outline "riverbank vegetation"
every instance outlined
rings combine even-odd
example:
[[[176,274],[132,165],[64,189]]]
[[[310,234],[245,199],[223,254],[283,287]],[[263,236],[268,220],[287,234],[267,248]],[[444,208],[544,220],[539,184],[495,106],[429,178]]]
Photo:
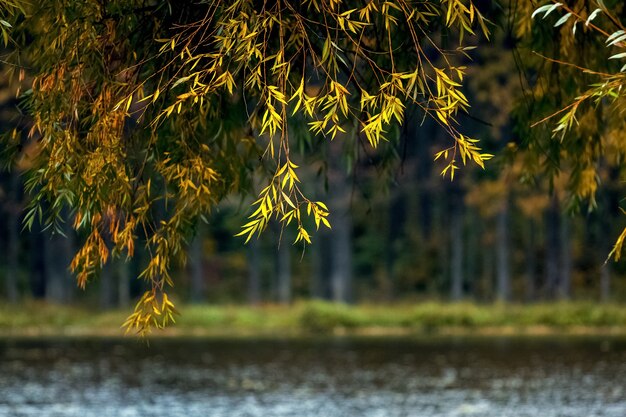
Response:
[[[247,306],[235,305],[185,305],[181,307],[181,315],[177,317],[177,325],[162,332],[154,333],[159,336],[277,337],[331,335],[389,336],[433,335],[533,336],[548,335],[626,335],[626,309],[617,304],[601,305],[583,302],[569,302],[545,304],[519,305],[429,302],[395,305],[372,304],[355,306],[316,301],[312,302],[298,302],[290,306],[278,305]],[[0,334],[6,336],[118,336],[122,334],[120,325],[127,311],[123,309],[100,312],[84,307],[72,307],[34,302],[29,302],[18,308],[0,307]]]

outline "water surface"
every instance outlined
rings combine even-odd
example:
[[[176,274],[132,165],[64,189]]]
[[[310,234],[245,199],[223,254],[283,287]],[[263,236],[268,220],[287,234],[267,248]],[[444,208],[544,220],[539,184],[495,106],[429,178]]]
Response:
[[[620,339],[417,339],[342,339],[319,340],[155,340],[148,346],[135,340],[0,340],[0,417],[60,416],[95,417],[168,416],[255,417],[259,416],[434,417],[470,416],[493,417],[626,417],[626,339]]]

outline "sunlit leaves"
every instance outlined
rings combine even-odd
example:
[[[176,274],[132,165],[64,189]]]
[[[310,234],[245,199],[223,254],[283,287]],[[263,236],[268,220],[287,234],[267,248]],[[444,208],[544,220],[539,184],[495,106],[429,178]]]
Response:
[[[134,311],[127,319],[123,325],[127,332],[132,331],[136,332],[142,336],[146,336],[150,331],[151,328],[162,328],[171,323],[175,323],[174,315],[179,314],[174,305],[169,298],[167,293],[163,292],[159,294],[154,291],[146,291],[137,303]]]
[[[271,183],[260,192],[259,197],[252,205],[256,208],[249,218],[249,222],[243,225],[237,236],[246,236],[246,243],[255,235],[262,233],[273,218],[287,227],[293,222],[297,225],[297,234],[294,243],[302,241],[311,244],[311,239],[303,221],[305,210],[307,216],[313,216],[317,230],[322,225],[331,228],[328,218],[328,209],[324,203],[311,201],[304,196],[298,187],[299,179],[296,172],[298,166],[289,160],[278,168]]]
[[[26,25],[33,41],[24,52],[32,59],[34,83],[27,102],[33,115],[32,141],[40,148],[26,184],[34,196],[26,221],[32,223],[36,217],[46,217],[41,204],[48,199],[52,227],[63,208],[69,209],[85,240],[71,265],[82,286],[115,256],[132,256],[139,245],[144,245],[147,261],[140,275],[149,288],[126,323],[126,328],[143,333],[172,321],[173,304],[167,297],[167,288],[173,285],[172,266],[184,261],[185,247],[198,221],[230,193],[255,193],[251,214],[239,233],[247,241],[263,232],[271,221],[296,230],[295,243],[311,244],[314,230],[331,227],[327,205],[308,196],[290,137],[298,126],[307,126],[311,135],[323,140],[341,141],[350,136],[375,149],[405,120],[406,109],[412,106],[436,120],[449,135],[442,157],[449,164],[442,173],[453,178],[457,161],[482,166],[489,155],[482,154],[476,141],[458,132],[457,113],[468,109],[469,103],[462,90],[465,68],[454,64],[456,55],[466,58],[471,47],[464,46],[464,37],[477,29],[488,36],[485,20],[470,0],[436,0],[421,2],[374,0],[356,3],[337,0],[262,2],[247,0],[215,1],[145,2],[141,0],[83,1],[45,0],[30,9]],[[443,50],[430,32],[441,24],[458,37],[457,49]],[[0,30],[9,29],[10,22],[1,15]],[[0,4],[12,5],[14,0],[0,0]],[[252,174],[263,174],[260,180],[252,180]]]
[[[456,139],[461,138],[452,123],[457,112],[467,110],[469,103],[460,89],[464,67],[437,67],[426,57],[418,39],[423,30],[417,23],[428,23],[429,19],[445,16],[445,24],[461,29],[461,41],[464,32],[473,33],[472,27],[477,21],[486,35],[483,18],[473,4],[454,0],[443,2],[444,10],[440,10],[427,3],[417,9],[402,2],[370,1],[359,9],[349,8],[344,10],[342,2],[322,2],[315,0],[305,2],[306,10],[316,10],[320,15],[310,14],[304,16],[298,6],[287,3],[285,8],[269,7],[257,10],[251,1],[240,0],[232,3],[218,22],[219,34],[193,39],[195,43],[216,45],[212,52],[196,53],[191,39],[184,39],[186,32],[163,44],[179,45],[181,59],[195,71],[180,78],[174,85],[194,79],[190,91],[179,97],[180,102],[171,104],[164,112],[166,117],[180,110],[181,101],[213,94],[218,86],[219,74],[231,74],[237,79],[240,72],[245,79],[242,93],[257,100],[259,116],[252,113],[251,124],[258,122],[259,135],[268,135],[267,150],[270,157],[276,158],[289,147],[287,128],[290,116],[301,114],[310,119],[308,126],[312,133],[333,139],[347,132],[346,127],[354,117],[360,120],[360,132],[374,148],[378,145],[393,123],[402,123],[406,105],[413,103],[438,119]],[[387,50],[385,60],[394,69],[399,63],[394,46],[396,36],[410,36],[414,43],[409,50],[417,59],[430,64],[430,70],[413,64],[408,71],[388,71],[378,57],[367,55],[377,29],[388,40],[381,46]],[[309,92],[314,86],[307,86],[310,70],[319,78],[314,95]],[[376,94],[370,96],[363,87],[368,85],[362,74],[368,74],[368,79],[378,81],[367,88],[377,89]],[[310,37],[314,28],[324,36]],[[347,69],[349,84],[342,80],[342,75]],[[358,60],[351,59],[350,54],[363,57]],[[284,109],[289,103],[292,107],[289,112]],[[209,22],[200,21],[197,27]],[[456,81],[448,73],[456,74]],[[295,71],[295,62],[301,68]]]

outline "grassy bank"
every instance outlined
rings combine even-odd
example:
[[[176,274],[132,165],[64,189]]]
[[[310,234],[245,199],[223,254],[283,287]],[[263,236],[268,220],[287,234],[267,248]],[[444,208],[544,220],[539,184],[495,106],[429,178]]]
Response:
[[[348,306],[317,302],[303,302],[288,306],[267,305],[259,307],[207,305],[181,306],[176,326],[156,334],[170,335],[251,336],[338,334],[383,335],[453,334],[466,335],[527,335],[550,334],[626,334],[626,306],[616,304],[562,303],[524,305],[481,305],[469,303],[439,303],[431,302],[396,305],[368,305]],[[120,326],[130,310],[102,312],[76,307],[55,306],[37,303],[29,303],[24,305],[11,307],[6,305],[0,307],[0,335],[9,336],[68,335],[103,336],[124,334]]]

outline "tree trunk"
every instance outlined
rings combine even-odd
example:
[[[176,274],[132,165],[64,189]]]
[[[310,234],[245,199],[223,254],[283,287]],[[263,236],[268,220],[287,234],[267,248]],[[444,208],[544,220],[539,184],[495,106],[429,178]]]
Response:
[[[526,233],[527,231],[526,240],[526,254],[525,259],[526,263],[525,274],[525,298],[527,302],[531,302],[535,300],[536,295],[535,292],[536,290],[535,285],[537,264],[536,253],[535,220],[529,217],[527,224]]]
[[[447,185],[445,194],[448,198],[447,203],[444,207],[447,208],[445,222],[443,230],[449,230],[450,254],[450,259],[445,261],[450,264],[450,296],[453,301],[459,301],[463,296],[464,275],[463,264],[463,249],[464,241],[463,237],[464,231],[464,207],[463,191],[458,182],[452,182]]]
[[[110,262],[106,265],[105,265],[100,274],[100,289],[99,296],[100,308],[104,310],[112,308],[115,304],[114,289],[114,273],[113,269],[114,265]]]
[[[259,251],[259,241],[255,238],[251,238],[246,249],[247,258],[248,280],[248,289],[247,294],[248,302],[252,305],[258,305],[261,301],[261,269]]]
[[[285,235],[281,236],[280,225],[276,224],[276,234],[278,246],[275,250],[275,269],[277,284],[277,299],[280,304],[289,304],[291,301],[291,268],[290,249],[291,243],[287,235],[288,234],[286,228],[281,232]]]
[[[450,272],[451,268],[450,255],[451,245],[450,241],[451,233],[449,229],[450,222],[449,215],[450,209],[447,194],[444,189],[444,192],[432,193],[433,199],[431,237],[437,244],[434,248],[437,260],[433,260],[436,266],[433,268],[436,272],[434,283],[431,292],[431,296],[440,296],[446,289],[451,292],[451,276]]]
[[[19,297],[18,290],[19,266],[20,238],[20,206],[18,197],[20,184],[17,172],[11,172],[9,189],[7,228],[7,247],[6,251],[7,257],[7,264],[5,285],[7,300],[12,303],[17,302]]]
[[[509,255],[509,209],[508,196],[506,196],[499,211],[496,216],[496,247],[497,291],[497,297],[498,301],[506,302],[510,301],[511,295],[511,283]]]
[[[482,241],[482,253],[481,288],[482,298],[488,300],[493,300],[494,263],[495,251],[494,249],[492,241]]]
[[[596,258],[601,267],[600,274],[600,297],[603,302],[607,302],[612,298],[611,289],[613,259],[606,260],[611,250],[617,236],[613,234],[620,231],[613,229],[618,217],[624,216],[620,211],[620,203],[623,198],[623,192],[620,168],[616,167],[609,169],[609,177],[606,185],[601,195],[600,207],[604,207],[604,210],[598,211],[599,219],[599,233],[597,246],[600,253]]]
[[[594,256],[594,261],[600,263],[600,298],[602,302],[608,302],[611,298],[611,280],[612,270],[611,266],[612,260],[605,260],[610,252],[612,247],[614,237],[612,235],[612,225],[618,203],[620,196],[613,199],[605,197],[601,203],[605,208],[598,218],[598,229],[597,246],[600,252]],[[615,193],[605,192],[610,196]],[[615,206],[610,205],[615,203]]]
[[[323,269],[325,257],[323,255],[322,249],[325,245],[325,240],[324,231],[320,230],[317,239],[317,243],[310,246],[308,253],[309,259],[311,260],[310,267],[309,289],[310,297],[313,299],[324,299],[324,289],[323,285],[324,281]]]
[[[130,305],[131,298],[130,289],[130,280],[131,276],[130,271],[130,264],[123,259],[116,260],[118,280],[118,306],[122,307],[126,307]]]
[[[330,283],[331,299],[336,302],[347,302],[351,300],[352,273],[352,220],[350,211],[351,189],[347,172],[341,161],[343,152],[341,148],[342,142],[337,140],[331,143],[329,147],[329,163],[328,205],[330,212],[330,222],[333,228],[329,232],[330,246]]]
[[[390,198],[387,215],[388,219],[388,233],[386,245],[386,260],[385,264],[386,282],[384,285],[384,298],[391,301],[395,296],[396,279],[396,266],[404,246],[404,231],[406,211],[406,199],[401,188],[398,187]]]
[[[475,210],[467,210],[468,221],[467,224],[466,242],[465,267],[465,274],[468,288],[466,290],[467,294],[476,298],[476,292],[478,272],[477,260],[479,259],[479,254],[481,250],[480,246],[481,224],[481,220],[482,220]]]
[[[71,259],[73,252],[73,231],[68,223],[69,219],[64,219],[65,223],[61,226],[64,236],[56,233],[50,237],[44,236],[47,240],[48,248],[45,253],[46,265],[46,278],[45,295],[46,301],[54,303],[64,303],[69,301],[71,297],[71,289],[73,286],[73,278],[69,270]]]
[[[553,194],[546,216],[546,238],[545,263],[546,261],[545,292],[548,298],[554,298],[559,277],[560,232],[559,234],[560,212],[558,197]]]
[[[419,216],[420,228],[422,236],[425,241],[429,240],[432,236],[434,219],[435,214],[433,213],[435,193],[432,186],[433,164],[431,153],[423,151],[430,149],[434,141],[441,139],[438,125],[428,118],[420,125],[422,121],[414,120],[412,125],[414,129],[413,139],[414,149],[417,165],[415,171],[419,192]]]
[[[457,206],[451,208],[450,217],[451,261],[451,291],[450,296],[453,301],[458,301],[462,299],[463,295],[463,283],[464,279],[463,272],[463,216],[461,207]]]
[[[200,303],[205,301],[205,290],[206,292],[204,277],[204,261],[203,240],[204,236],[202,232],[204,229],[201,224],[200,224],[196,235],[191,245],[189,254],[190,268],[190,303]]]
[[[350,215],[345,210],[341,216],[340,205],[333,204],[331,210],[334,210],[336,214],[332,216],[332,220],[333,232],[331,238],[331,244],[332,256],[330,280],[331,282],[332,300],[336,302],[346,302],[350,301],[350,296],[352,277],[352,224]]]
[[[29,284],[31,295],[35,298],[41,298],[45,297],[46,277],[47,274],[46,253],[49,249],[48,238],[45,234],[40,225],[36,224],[33,228],[33,232],[28,235],[30,242],[30,249],[28,252],[30,268],[29,279]]]
[[[572,262],[569,218],[565,215],[561,214],[560,231],[560,267],[559,272],[558,293],[559,299],[564,300],[570,299],[571,293],[571,282]]]

